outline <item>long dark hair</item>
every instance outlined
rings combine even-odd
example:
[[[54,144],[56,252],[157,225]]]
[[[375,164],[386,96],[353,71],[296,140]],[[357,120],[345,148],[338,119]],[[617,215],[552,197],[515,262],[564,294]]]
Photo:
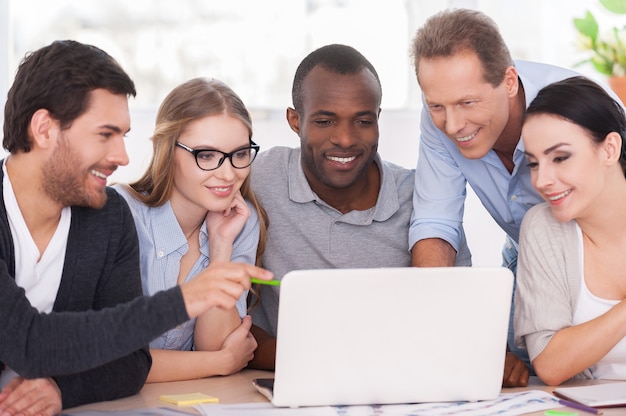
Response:
[[[626,176],[626,117],[623,106],[615,100],[598,84],[583,76],[576,76],[549,85],[541,89],[526,111],[523,121],[535,114],[550,114],[560,116],[585,129],[590,135],[593,141],[597,143],[602,143],[608,134],[614,132],[618,133],[621,138],[620,164]]]

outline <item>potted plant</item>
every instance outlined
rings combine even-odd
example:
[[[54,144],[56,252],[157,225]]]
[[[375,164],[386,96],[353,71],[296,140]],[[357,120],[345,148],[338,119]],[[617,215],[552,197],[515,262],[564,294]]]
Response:
[[[575,18],[573,22],[580,36],[580,43],[582,50],[591,51],[590,56],[579,64],[589,61],[598,72],[607,76],[609,84],[626,105],[626,25],[612,27],[609,31],[601,32],[597,20],[591,12],[587,11],[585,16],[581,18]],[[599,0],[600,4],[609,11],[616,14],[626,14],[626,0]]]

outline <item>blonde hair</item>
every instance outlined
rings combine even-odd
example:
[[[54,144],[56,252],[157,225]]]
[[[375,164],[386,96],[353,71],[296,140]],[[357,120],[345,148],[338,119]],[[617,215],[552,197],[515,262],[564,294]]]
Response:
[[[155,129],[151,140],[153,144],[153,155],[148,167],[141,178],[127,186],[136,199],[151,207],[161,206],[169,200],[173,188],[175,166],[173,162],[176,142],[190,123],[208,116],[226,114],[241,120],[248,129],[250,140],[252,136],[252,124],[250,115],[240,97],[229,87],[218,79],[194,78],[174,88],[166,97],[159,108],[157,115]],[[251,188],[249,177],[242,184],[241,195],[253,205],[258,215],[260,223],[260,236],[255,263],[260,266],[260,259],[265,247],[266,232],[269,220],[267,214],[254,194]]]

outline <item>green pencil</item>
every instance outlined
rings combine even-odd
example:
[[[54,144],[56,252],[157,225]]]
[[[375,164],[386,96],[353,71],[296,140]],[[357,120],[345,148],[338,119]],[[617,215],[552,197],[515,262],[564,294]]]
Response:
[[[280,281],[278,280],[264,280],[255,278],[251,278],[251,282],[253,283],[265,285],[276,286],[280,286]]]

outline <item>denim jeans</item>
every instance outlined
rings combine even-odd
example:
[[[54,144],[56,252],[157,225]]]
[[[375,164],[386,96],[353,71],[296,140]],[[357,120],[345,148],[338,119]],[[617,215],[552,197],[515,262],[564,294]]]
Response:
[[[524,361],[531,371],[531,375],[535,374],[530,362],[527,350],[521,348],[517,348],[514,343],[514,326],[513,322],[514,314],[514,300],[516,285],[517,257],[518,259],[518,244],[507,235],[505,241],[502,253],[503,266],[508,268],[512,271],[515,278],[514,283],[510,314],[509,322],[508,337],[507,341],[510,351],[514,353],[519,358]]]

